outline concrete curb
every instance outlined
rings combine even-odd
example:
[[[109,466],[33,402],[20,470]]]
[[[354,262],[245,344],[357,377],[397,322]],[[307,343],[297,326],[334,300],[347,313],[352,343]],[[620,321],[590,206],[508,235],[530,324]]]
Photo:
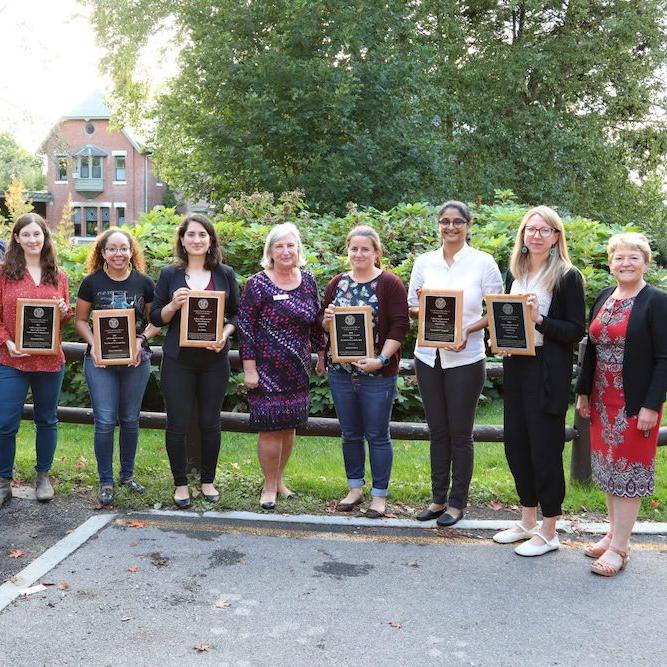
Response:
[[[201,514],[194,512],[184,512],[168,510],[151,510],[147,512],[133,512],[137,514],[148,514],[160,516],[181,516],[240,521],[253,521],[270,523],[306,524],[323,526],[378,527],[431,530],[437,527],[435,520],[424,522],[408,519],[389,518],[379,519],[368,519],[360,516],[267,514],[242,511],[208,511]],[[517,520],[486,520],[464,519],[454,526],[456,530],[483,531],[496,531],[511,528]],[[605,523],[570,520],[560,520],[557,525],[557,529],[567,534],[578,533],[605,534],[609,525]],[[667,523],[637,522],[633,529],[633,535],[667,535]]]
[[[28,565],[10,580],[0,586],[0,612],[22,594],[25,589],[29,587],[61,562],[108,524],[117,514],[101,514],[90,518]]]

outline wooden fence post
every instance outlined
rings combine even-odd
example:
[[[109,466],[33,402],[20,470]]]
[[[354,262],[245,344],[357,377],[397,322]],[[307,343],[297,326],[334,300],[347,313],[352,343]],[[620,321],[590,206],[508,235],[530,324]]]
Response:
[[[590,441],[590,419],[583,419],[575,408],[574,424],[575,436],[573,440],[571,456],[570,477],[571,482],[587,482],[591,480]],[[578,353],[578,367],[580,372],[587,340],[585,337],[579,344]]]

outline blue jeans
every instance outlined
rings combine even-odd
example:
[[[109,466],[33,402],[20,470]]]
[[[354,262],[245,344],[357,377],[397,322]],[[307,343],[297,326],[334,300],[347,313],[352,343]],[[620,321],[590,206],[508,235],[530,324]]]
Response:
[[[365,448],[364,439],[368,442],[373,483],[371,496],[386,496],[393,462],[393,452],[389,429],[389,423],[396,394],[396,377],[355,375],[340,371],[329,371],[330,387],[342,433],[342,444],[345,467],[349,488],[361,488],[365,483]]]
[[[36,428],[36,472],[48,472],[52,465],[57,442],[57,406],[64,374],[64,367],[55,372],[26,372],[0,364],[0,477],[12,479],[16,447],[16,435],[18,431],[23,407],[29,387],[32,391],[34,408],[34,421]]]
[[[84,362],[84,371],[91,398],[95,425],[94,432],[94,448],[97,462],[100,485],[113,485],[113,464],[114,432],[117,422],[120,427],[119,447],[120,451],[120,480],[125,481],[133,478],[139,430],[139,419],[143,395],[150,375],[150,361],[145,357],[138,367],[120,366],[96,367],[90,357],[86,356]]]

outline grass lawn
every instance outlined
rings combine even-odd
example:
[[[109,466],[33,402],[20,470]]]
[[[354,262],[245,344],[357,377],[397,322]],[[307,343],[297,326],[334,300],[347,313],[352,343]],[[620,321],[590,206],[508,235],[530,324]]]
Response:
[[[299,437],[287,470],[288,484],[302,495],[298,500],[279,503],[279,510],[291,512],[323,512],[326,503],[344,496],[346,487],[339,439],[319,437]],[[256,435],[224,432],[218,467],[217,485],[221,494],[220,508],[258,511],[258,498],[262,480],[255,452]],[[82,491],[89,492],[91,501],[95,498],[97,487],[96,463],[92,446],[93,426],[61,424],[58,447],[52,473],[58,480],[57,492],[61,494]],[[145,495],[137,496],[121,488],[116,494],[116,506],[137,509],[150,507],[159,503],[169,507],[173,489],[162,431],[145,429],[141,430],[136,477],[149,488]],[[427,443],[418,441],[394,441],[395,452],[390,499],[396,512],[403,515],[410,508],[423,505],[430,500],[430,480]],[[514,485],[505,460],[502,443],[476,443],[474,476],[471,484],[470,503],[482,505],[497,501],[505,505],[514,505],[517,501]],[[667,521],[667,446],[658,450],[656,496],[642,502],[640,517]],[[594,485],[568,485],[564,508],[565,513],[604,512],[604,496]],[[34,426],[24,420],[19,431],[15,475],[26,481],[34,478]],[[502,424],[502,401],[480,407],[476,423]],[[566,443],[564,455],[566,477],[569,472],[571,443]],[[202,500],[196,500],[200,508],[211,507]],[[566,423],[572,423],[571,410]]]

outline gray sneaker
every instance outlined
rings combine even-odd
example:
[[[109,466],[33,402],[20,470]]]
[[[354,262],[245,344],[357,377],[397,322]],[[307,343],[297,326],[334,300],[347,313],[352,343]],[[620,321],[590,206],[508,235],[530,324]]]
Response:
[[[37,472],[35,487],[35,494],[38,501],[43,502],[47,502],[54,498],[54,490],[51,484],[48,471],[46,472]]]
[[[11,479],[5,478],[0,478],[0,507],[7,502],[12,498]]]

